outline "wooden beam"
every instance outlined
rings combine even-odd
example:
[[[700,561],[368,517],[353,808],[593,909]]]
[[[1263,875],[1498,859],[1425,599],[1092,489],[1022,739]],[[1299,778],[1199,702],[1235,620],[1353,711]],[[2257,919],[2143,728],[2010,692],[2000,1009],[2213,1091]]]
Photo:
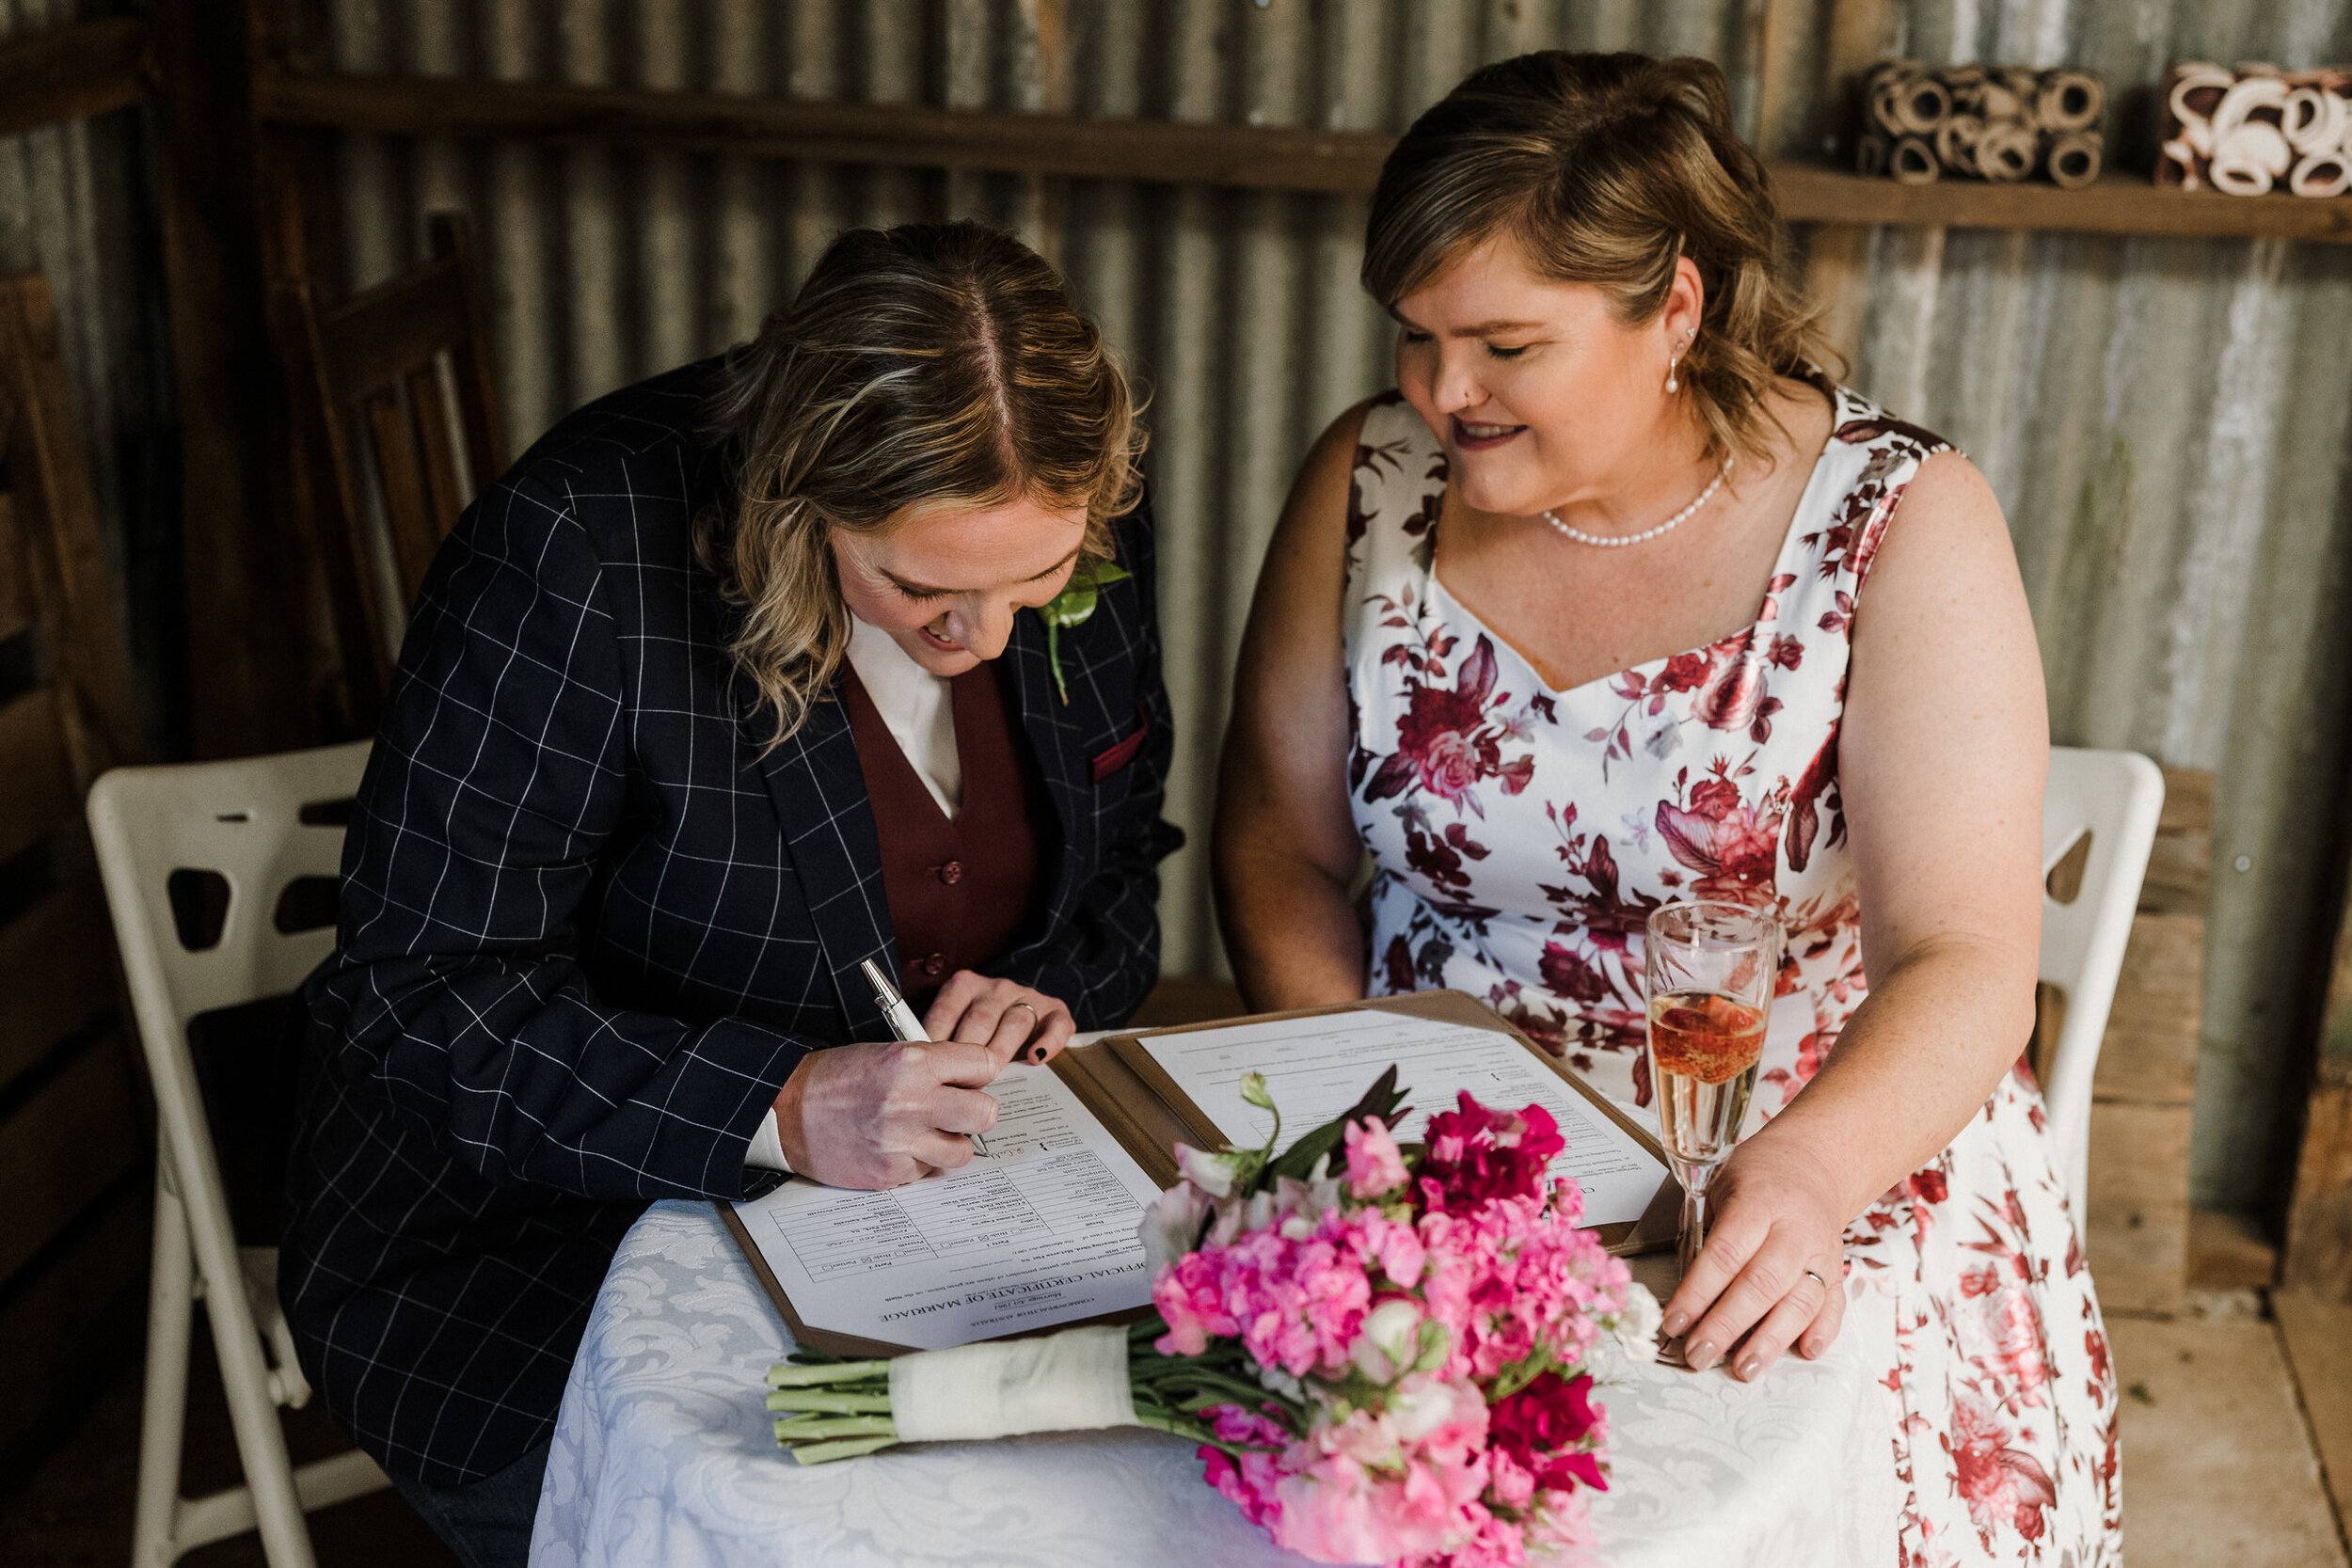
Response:
[[[1054,114],[838,103],[548,83],[313,71],[266,73],[256,85],[260,113],[277,122],[380,133],[463,138],[517,138],[554,144],[615,144],[809,161],[1359,194],[1371,191],[1393,139],[1382,134],[1190,121],[1088,119]]]
[[[1772,166],[1775,191],[1786,221],[2077,231],[2189,237],[2268,237],[2338,244],[2352,243],[2352,198],[2240,197],[2158,187],[2146,180],[2117,173],[2073,192],[2039,182],[2001,184],[1958,179],[1913,186],[1794,162]]]
[[[309,614],[310,549],[295,513],[285,436],[285,389],[272,357],[271,278],[294,263],[285,253],[299,226],[287,220],[279,182],[270,182],[252,89],[270,0],[159,0],[151,13],[162,71],[155,151],[181,443],[183,567],[187,601],[193,745],[199,758],[246,754],[316,743],[322,736],[319,662]]]
[[[440,137],[526,140],[561,145],[631,145],[756,157],[1270,189],[1369,194],[1393,139],[1378,133],[808,101],[551,83],[263,69],[254,82],[257,114],[280,124]],[[1884,224],[2217,237],[2272,237],[2352,244],[2352,198],[2239,198],[2163,188],[2120,174],[2083,189],[1955,181],[1913,187],[1786,159],[1770,165],[1784,218],[1793,224]],[[1775,121],[1790,119],[1785,92],[1772,94]]]
[[[137,103],[150,93],[149,26],[142,17],[119,17],[45,28],[0,39],[0,135],[15,134],[45,124],[100,115]]]

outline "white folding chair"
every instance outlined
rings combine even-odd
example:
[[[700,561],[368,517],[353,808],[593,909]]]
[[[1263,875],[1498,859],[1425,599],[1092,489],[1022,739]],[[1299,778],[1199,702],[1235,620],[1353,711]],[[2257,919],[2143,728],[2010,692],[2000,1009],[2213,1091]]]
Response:
[[[276,928],[279,899],[295,878],[338,876],[345,814],[332,808],[356,791],[370,746],[368,742],[221,763],[112,769],[94,783],[87,808],[157,1105],[159,1146],[145,1402],[133,1554],[134,1568],[164,1568],[196,1546],[258,1528],[272,1568],[312,1568],[314,1558],[302,1513],[389,1484],[373,1459],[356,1450],[292,1469],[276,1407],[300,1408],[310,1396],[276,1296],[276,1248],[238,1248],[186,1033],[196,1015],[292,991],[333,946],[332,927],[286,933]],[[193,1307],[204,1299],[246,1484],[189,1500],[179,1492]],[[181,940],[167,887],[172,872],[216,872],[229,885],[225,922],[216,941],[194,952]]]
[[[2063,991],[2066,1001],[2061,1029],[2043,1064],[2042,1085],[2057,1167],[2066,1181],[2078,1226],[2087,1214],[2088,1141],[2095,1069],[2164,797],[2163,774],[2153,761],[2134,752],[2052,748],[2042,833],[2043,892],[2039,978]],[[2070,901],[2060,903],[2049,892],[2052,871],[2088,836],[2087,858],[2077,890]]]

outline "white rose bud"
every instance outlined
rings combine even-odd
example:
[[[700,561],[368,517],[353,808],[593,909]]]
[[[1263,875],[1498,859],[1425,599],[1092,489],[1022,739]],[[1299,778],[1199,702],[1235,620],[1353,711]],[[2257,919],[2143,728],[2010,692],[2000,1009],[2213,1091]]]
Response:
[[[1657,1336],[1662,1322],[1662,1307],[1647,1287],[1637,1282],[1629,1282],[1625,1289],[1623,1309],[1616,1315],[1613,1327],[1614,1338],[1636,1365],[1648,1364],[1655,1360],[1658,1348]]]

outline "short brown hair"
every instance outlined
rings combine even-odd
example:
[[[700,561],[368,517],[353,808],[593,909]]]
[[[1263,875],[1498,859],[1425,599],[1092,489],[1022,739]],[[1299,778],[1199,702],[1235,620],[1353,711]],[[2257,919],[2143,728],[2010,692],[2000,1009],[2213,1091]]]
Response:
[[[790,305],[770,316],[755,341],[731,353],[704,413],[726,462],[721,500],[698,523],[697,550],[739,615],[730,648],[778,721],[773,743],[793,733],[834,681],[846,652],[850,627],[827,531],[874,533],[931,508],[988,508],[1025,497],[1057,510],[1086,508],[1081,568],[1110,557],[1110,521],[1133,504],[1141,441],[1128,381],[1094,324],[1077,310],[1055,269],[1010,233],[969,221],[850,230],[827,247]]]
[[[1541,51],[1477,70],[1415,122],[1388,157],[1371,205],[1361,282],[1386,307],[1417,291],[1476,245],[1508,234],[1544,277],[1603,288],[1625,322],[1649,322],[1663,309],[1680,256],[1693,261],[1706,290],[1700,329],[1679,369],[1712,451],[1760,459],[1768,453],[1761,398],[1774,376],[1815,356],[1813,320],[1780,252],[1776,207],[1762,162],[1734,133],[1726,81],[1716,65],[1699,58]]]

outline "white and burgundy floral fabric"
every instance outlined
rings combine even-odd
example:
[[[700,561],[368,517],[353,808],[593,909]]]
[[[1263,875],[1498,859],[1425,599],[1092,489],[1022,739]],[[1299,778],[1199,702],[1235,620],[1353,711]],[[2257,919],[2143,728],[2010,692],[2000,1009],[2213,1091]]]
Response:
[[[1837,403],[1834,432],[1810,476],[1753,625],[1723,641],[1557,691],[1444,589],[1432,565],[1448,464],[1424,422],[1393,393],[1370,406],[1355,455],[1347,523],[1346,659],[1353,728],[1348,784],[1358,831],[1374,859],[1370,989],[1376,994],[1449,986],[1485,998],[1611,1096],[1648,1116],[1641,949],[1647,912],[1677,897],[1724,897],[1776,908],[1788,941],[1750,1132],[1802,1091],[1867,993],[1836,760],[1852,620],[1874,555],[1918,466],[1946,443],[1822,381]],[[2045,1147],[2042,1100],[2021,1063],[1941,1157],[1883,1197],[1849,1229],[1849,1336],[1856,1336],[1890,1395],[1890,1461],[1904,1493],[1899,1568],[2000,1562],[2088,1568],[2121,1562],[2116,1389],[2102,1322],[2065,1191]]]

